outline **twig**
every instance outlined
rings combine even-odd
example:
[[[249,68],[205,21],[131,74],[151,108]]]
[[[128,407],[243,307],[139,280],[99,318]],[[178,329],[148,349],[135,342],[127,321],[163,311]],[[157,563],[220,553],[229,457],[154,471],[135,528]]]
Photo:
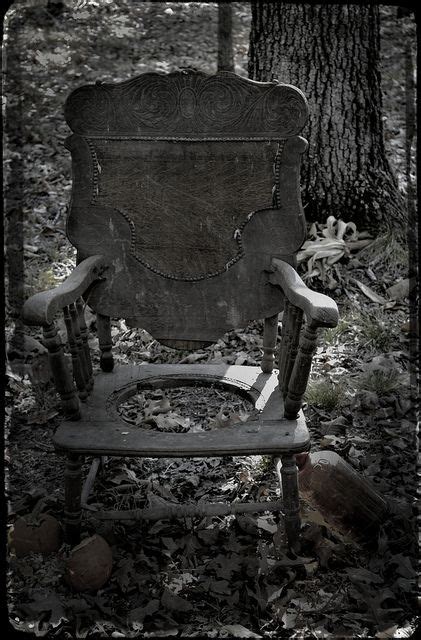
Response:
[[[81,497],[81,507],[86,510],[95,511],[94,507],[87,504],[88,498],[94,484],[98,469],[101,463],[101,458],[98,457],[93,460],[87,477],[85,482],[83,486]]]

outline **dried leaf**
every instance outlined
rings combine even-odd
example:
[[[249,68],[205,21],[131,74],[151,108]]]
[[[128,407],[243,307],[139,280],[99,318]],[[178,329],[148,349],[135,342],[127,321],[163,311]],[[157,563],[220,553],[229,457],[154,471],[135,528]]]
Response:
[[[382,577],[362,567],[355,568],[346,568],[345,571],[347,575],[348,575],[352,582],[358,583],[375,584],[383,584],[384,581]]]
[[[262,516],[257,518],[257,525],[259,529],[262,529],[272,534],[274,534],[278,529],[278,525],[277,525],[272,522],[267,521],[271,517],[269,516]]]
[[[20,606],[27,614],[36,616],[42,613],[50,613],[49,623],[54,627],[59,626],[61,622],[67,620],[68,618],[65,611],[64,605],[56,594],[49,592],[38,591],[35,595],[35,599],[27,604]]]
[[[169,589],[165,588],[163,594],[161,598],[161,603],[163,607],[171,611],[178,611],[187,612],[192,610],[193,606],[190,602],[183,598],[171,592]]]
[[[203,359],[206,358],[207,353],[192,353],[180,360],[180,364],[191,364]]]
[[[145,419],[164,413],[170,412],[170,403],[167,397],[164,395],[161,399],[157,400],[149,400],[145,406],[144,411],[145,415]]]
[[[387,300],[375,292],[369,287],[360,281],[350,277],[350,281],[357,285],[366,297],[368,297],[370,300],[379,304],[386,304]]]
[[[139,607],[133,610],[129,613],[128,618],[129,622],[143,622],[144,618],[148,616],[152,615],[158,611],[160,607],[160,601],[157,599],[153,599],[147,603],[144,607]]]
[[[233,636],[239,638],[262,638],[262,636],[255,633],[240,624],[232,624],[228,625],[223,625],[220,630],[225,630]]]

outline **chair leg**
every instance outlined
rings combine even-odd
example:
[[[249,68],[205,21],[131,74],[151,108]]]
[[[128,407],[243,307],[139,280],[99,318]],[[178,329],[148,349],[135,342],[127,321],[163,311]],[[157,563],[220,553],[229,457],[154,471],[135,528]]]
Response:
[[[83,457],[75,454],[68,454],[66,467],[64,475],[65,481],[65,506],[64,515],[65,537],[66,542],[72,545],[78,544],[80,540],[80,532],[82,511],[81,506],[82,476],[82,469]]]
[[[298,551],[300,547],[300,537],[301,523],[298,484],[298,470],[296,465],[295,456],[291,454],[281,455],[282,466],[280,472],[280,478],[282,485],[285,519],[285,528],[289,546],[295,551]]]

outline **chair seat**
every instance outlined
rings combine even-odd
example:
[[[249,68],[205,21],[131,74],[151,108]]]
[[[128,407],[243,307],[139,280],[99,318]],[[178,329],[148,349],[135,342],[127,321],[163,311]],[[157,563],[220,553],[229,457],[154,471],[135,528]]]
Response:
[[[82,419],[78,421],[65,421],[57,428],[53,441],[58,451],[95,455],[108,455],[162,457],[275,454],[305,451],[309,446],[310,440],[302,410],[295,421],[283,419],[283,400],[278,386],[277,371],[265,375],[259,367],[219,365],[150,365],[118,366],[112,373],[101,373],[96,377],[93,391],[87,402],[82,404]],[[252,400],[258,413],[245,422],[207,431],[190,433],[155,432],[124,422],[116,407],[143,388],[160,388],[168,386],[182,386],[190,384],[223,386]]]

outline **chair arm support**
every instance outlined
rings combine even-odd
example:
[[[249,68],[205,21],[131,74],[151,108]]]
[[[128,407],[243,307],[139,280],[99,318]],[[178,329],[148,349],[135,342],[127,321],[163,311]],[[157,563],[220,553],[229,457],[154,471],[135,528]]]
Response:
[[[293,267],[281,259],[273,258],[271,263],[274,271],[270,273],[269,280],[271,284],[280,286],[289,302],[302,310],[306,314],[308,322],[315,327],[336,327],[339,317],[337,305],[331,298],[323,294],[312,291],[307,287]]]
[[[83,260],[73,271],[67,279],[56,288],[35,294],[26,301],[23,308],[23,319],[26,324],[45,326],[51,324],[57,311],[75,302],[89,287],[95,281],[101,279],[102,274],[107,265],[104,257],[100,255],[96,255]]]

